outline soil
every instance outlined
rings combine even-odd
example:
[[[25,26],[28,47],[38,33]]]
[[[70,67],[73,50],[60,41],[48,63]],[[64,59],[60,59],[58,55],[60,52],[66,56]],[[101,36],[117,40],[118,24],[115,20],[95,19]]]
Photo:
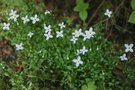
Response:
[[[16,59],[15,49],[14,48],[11,44],[10,41],[4,38],[0,39],[0,58],[3,60],[7,61],[11,61]]]

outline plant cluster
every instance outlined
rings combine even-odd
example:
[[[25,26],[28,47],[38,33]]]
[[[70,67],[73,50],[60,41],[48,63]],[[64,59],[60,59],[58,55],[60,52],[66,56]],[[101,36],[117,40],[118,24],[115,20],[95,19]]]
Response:
[[[120,53],[116,52],[115,46],[114,42],[108,41],[100,31],[104,28],[104,24],[100,23],[88,28],[84,26],[80,28],[80,25],[74,25],[68,22],[67,18],[60,20],[53,15],[53,11],[46,10],[45,13],[34,12],[24,11],[18,11],[15,9],[11,9],[4,17],[3,21],[0,22],[0,36],[5,38],[11,41],[11,44],[15,49],[17,56],[16,60],[5,62],[2,59],[0,62],[0,74],[1,80],[0,89],[24,90],[49,90],[47,89],[54,90],[80,90],[78,89],[87,90],[95,90],[95,89],[99,90],[114,89],[120,83],[113,77],[112,72],[114,68],[121,59],[122,61],[127,60],[126,53],[119,57]],[[133,52],[133,44],[125,44],[125,52]],[[105,15],[110,18],[113,12],[108,9],[106,9]],[[83,21],[87,17],[82,17]],[[5,83],[9,83],[6,86]],[[77,12],[77,6],[76,9]]]

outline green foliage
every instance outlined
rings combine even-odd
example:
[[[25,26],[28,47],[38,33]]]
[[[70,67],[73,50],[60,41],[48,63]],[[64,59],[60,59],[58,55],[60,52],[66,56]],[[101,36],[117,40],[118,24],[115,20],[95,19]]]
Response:
[[[81,19],[82,20],[85,22],[85,20],[86,20],[88,15],[87,10],[89,6],[89,4],[84,2],[83,0],[76,0],[76,8],[75,6],[74,11],[78,12]]]
[[[101,32],[104,27],[105,26],[101,23],[94,25],[94,30],[97,34],[89,40],[83,41],[83,37],[78,38],[77,44],[73,44],[70,40],[72,37],[72,33],[76,30],[80,29],[80,25],[73,25],[67,18],[63,20],[66,24],[66,28],[62,29],[64,33],[64,38],[56,38],[56,31],[61,29],[57,26],[61,22],[54,17],[54,15],[46,15],[43,13],[34,11],[33,4],[26,7],[30,8],[25,10],[18,9],[20,11],[16,13],[21,16],[17,19],[17,23],[12,20],[6,20],[10,17],[5,13],[3,20],[0,24],[0,36],[3,36],[11,41],[12,47],[19,43],[23,43],[24,49],[20,51],[16,51],[17,57],[17,61],[15,62],[20,62],[23,68],[24,69],[20,71],[16,71],[17,64],[12,63],[8,64],[1,60],[2,64],[0,68],[0,77],[6,77],[8,81],[7,86],[11,88],[11,90],[80,90],[81,86],[83,90],[100,90],[102,89],[97,87],[103,87],[103,90],[108,90],[112,87],[116,85],[116,82],[113,77],[112,72],[119,59],[119,54],[115,51],[114,47],[114,43],[106,40]],[[77,0],[77,5],[74,10],[78,12],[82,20],[85,21],[87,16],[87,10],[89,5],[82,0]],[[83,60],[84,64],[79,66],[78,69],[75,65],[72,60],[76,57],[76,51],[82,47],[85,46],[88,48],[88,52],[84,55],[80,55],[82,60]],[[26,24],[24,24],[21,18],[28,14],[29,18],[36,14],[37,14],[40,19],[40,21],[33,25],[31,21]],[[54,36],[52,39],[46,40],[44,36],[44,24],[51,25],[52,27],[52,35]],[[3,22],[10,22],[10,30],[3,30]],[[35,34],[31,38],[27,36],[29,32],[33,32]],[[81,27],[83,32],[89,28],[85,27]],[[3,81],[0,85],[5,86]],[[11,10],[7,10],[8,13]],[[89,82],[86,86],[86,82]],[[109,85],[111,82],[111,86]]]
[[[133,10],[129,18],[128,22],[135,24],[135,0],[131,0],[131,6]]]
[[[37,14],[40,19],[40,21],[36,24],[33,25],[31,22],[24,24],[20,18],[17,22],[10,20],[11,26],[10,25],[11,30],[7,31],[5,31],[1,29],[1,31],[0,35],[5,37],[10,40],[12,45],[15,47],[15,44],[23,42],[24,50],[20,51],[17,51],[17,55],[18,59],[22,64],[24,70],[20,72],[15,72],[14,70],[15,66],[9,67],[11,71],[7,74],[8,77],[13,90],[19,90],[23,88],[30,88],[30,90],[35,89],[43,90],[42,89],[42,87],[46,87],[46,84],[50,84],[52,85],[48,88],[53,90],[55,86],[55,84],[58,84],[62,89],[66,88],[67,89],[77,89],[77,90],[84,84],[86,80],[90,80],[98,81],[100,80],[105,83],[107,82],[106,80],[110,79],[112,72],[111,72],[113,68],[117,62],[118,58],[117,55],[112,56],[113,50],[113,43],[111,42],[106,41],[102,35],[97,30],[102,29],[103,25],[101,24],[97,24],[94,28],[97,34],[96,34],[95,38],[94,38],[90,40],[84,41],[80,37],[76,44],[74,44],[69,40],[72,38],[72,34],[75,30],[81,28],[77,25],[73,28],[72,25],[67,26],[66,29],[63,29],[64,33],[64,37],[62,38],[55,38],[56,33],[55,32],[59,29],[58,24],[61,22],[56,21],[52,15],[46,15],[45,17],[44,13]],[[81,48],[85,45],[88,49],[92,49],[87,54],[83,56],[84,55],[81,56],[84,63],[84,64],[80,66],[77,69],[72,61],[76,56],[76,50]],[[55,37],[49,40],[46,40],[44,36],[44,31],[43,26],[44,24],[51,25],[52,25],[52,35]],[[33,14],[29,12],[22,12],[21,14],[20,12],[20,17],[21,17],[25,15],[31,16],[35,14],[33,12]],[[30,32],[30,31],[34,33],[33,37],[31,38],[26,35]],[[92,83],[88,83],[88,88],[95,88]],[[2,24],[1,22],[0,28],[2,28]],[[84,26],[83,31],[86,30]],[[18,21],[19,25],[17,23]],[[82,78],[82,80],[79,79]],[[99,48],[98,50],[96,49]]]
[[[96,87],[94,82],[90,82],[86,85],[83,85],[81,90],[96,90]]]
[[[135,11],[133,11],[130,16],[128,22],[135,24]]]
[[[84,41],[80,37],[76,44],[73,44],[70,40],[72,36],[72,34],[75,30],[81,28],[77,25],[73,28],[72,25],[67,26],[66,29],[63,29],[64,33],[64,37],[62,38],[55,38],[56,33],[55,32],[59,29],[58,24],[61,22],[56,21],[52,15],[49,15],[45,16],[43,12],[37,15],[41,19],[38,23],[34,25],[30,22],[24,25],[21,19],[18,19],[19,26],[16,22],[10,20],[11,26],[10,25],[11,30],[7,31],[2,30],[0,34],[0,35],[5,37],[10,40],[12,45],[15,46],[15,44],[23,42],[24,50],[20,51],[17,51],[17,55],[18,59],[22,64],[24,70],[20,72],[15,72],[13,68],[9,67],[11,71],[7,75],[8,77],[13,90],[19,90],[23,88],[30,88],[30,90],[34,89],[38,89],[42,90],[42,87],[46,87],[46,84],[50,84],[52,85],[48,88],[50,89],[54,89],[56,83],[62,86],[61,88],[78,89],[88,80],[92,80],[97,81],[101,80],[103,82],[101,83],[106,83],[108,79],[112,79],[111,76],[112,72],[111,72],[116,63],[117,63],[118,58],[117,54],[112,56],[113,50],[113,43],[111,42],[106,41],[106,39],[98,31],[103,28],[103,24],[102,23],[95,25],[94,29],[96,32],[96,37],[90,40]],[[76,56],[76,50],[81,48],[85,45],[88,49],[92,49],[86,55],[82,55],[82,59],[85,63],[78,68],[77,69],[72,61]],[[52,25],[52,34],[55,37],[47,41],[43,35],[44,35],[44,31],[43,26],[44,24],[51,25]],[[91,81],[88,85],[88,89],[91,88],[95,89],[95,87]],[[29,31],[33,32],[34,34],[32,38],[31,38],[26,35],[30,32]],[[25,12],[26,15],[30,16],[34,15],[29,12]],[[24,16],[24,12],[22,12],[21,14],[20,12],[20,17]],[[1,23],[0,27],[1,29],[2,27],[2,23]],[[83,31],[86,30],[84,26]],[[82,80],[78,79],[82,77]]]
[[[83,11],[79,13],[80,18],[84,21],[85,21],[88,15],[87,11]]]
[[[0,90],[6,90],[8,87],[6,83],[1,79],[0,80]]]
[[[9,9],[10,8],[13,8],[18,7],[19,9],[23,9],[24,10],[28,9],[28,8],[25,2],[23,1],[25,0],[0,0],[0,3],[2,3],[2,5],[7,5]],[[20,7],[22,8],[19,8]]]
[[[135,0],[131,0],[131,6],[134,11],[135,9]]]

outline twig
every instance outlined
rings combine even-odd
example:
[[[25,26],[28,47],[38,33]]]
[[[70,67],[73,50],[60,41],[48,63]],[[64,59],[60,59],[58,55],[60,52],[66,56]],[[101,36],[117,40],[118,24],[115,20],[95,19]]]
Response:
[[[89,20],[86,26],[87,28],[89,24],[90,23],[97,13],[97,12],[101,7],[103,5],[105,0],[103,0],[96,10],[92,16]]]
[[[112,15],[111,20],[114,25],[114,20],[116,19],[113,19],[114,16],[118,11],[123,4],[124,4],[125,0],[121,1],[121,2]]]
[[[116,12],[117,14],[117,12],[123,4],[124,4],[125,0],[123,0],[121,3],[116,9],[113,14],[113,16]]]
[[[107,17],[106,19],[102,20],[97,23],[91,26],[94,27],[100,23],[106,22],[108,19]]]

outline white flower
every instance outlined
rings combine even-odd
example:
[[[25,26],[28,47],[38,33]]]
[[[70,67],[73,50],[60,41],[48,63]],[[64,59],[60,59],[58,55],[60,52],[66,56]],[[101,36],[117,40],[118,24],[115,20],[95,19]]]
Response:
[[[88,53],[88,48],[87,50],[85,46],[83,46],[83,48],[79,50],[78,49],[76,55],[83,54],[84,55],[87,51]]]
[[[50,10],[51,11],[47,10],[45,11],[45,15],[50,14],[51,14],[52,11]]]
[[[106,12],[103,14],[109,17],[111,17],[112,13],[113,12],[108,10],[110,9],[106,9]]]
[[[29,17],[27,16],[20,18],[22,19],[24,24],[26,24],[24,23],[31,21],[27,18]]]
[[[82,29],[78,29],[80,30],[75,30],[75,32],[71,34],[74,35],[76,37],[78,37],[83,34],[82,31]]]
[[[89,39],[94,37],[95,33],[96,32],[94,32],[92,27],[91,27],[88,29],[90,30],[85,32],[87,36]]]
[[[61,23],[57,25],[61,28],[60,29],[66,28],[65,27],[64,22]]]
[[[10,17],[8,20],[12,20],[17,21],[17,18],[20,16],[17,14],[15,14],[11,16]]]
[[[122,54],[124,55],[120,56],[121,61],[128,60],[126,56],[126,54]]]
[[[12,9],[10,13],[9,14],[10,18],[9,16],[8,20],[12,20],[17,21],[17,19],[19,16],[17,13],[16,15],[17,11]]]
[[[21,42],[20,44],[16,44],[16,50],[18,51],[19,50],[23,50],[24,49],[22,45],[23,45]]]
[[[83,34],[83,39],[84,41],[88,39],[87,35],[85,34]]]
[[[12,9],[10,13],[8,14],[11,16],[15,15],[17,11]]]
[[[73,59],[73,61],[76,65],[77,68],[80,64],[83,64],[83,61],[81,61],[81,57],[79,56],[78,55],[77,59]]]
[[[87,39],[93,38],[95,34],[95,32],[94,32],[92,27],[90,27],[89,30],[85,31],[85,34],[83,34],[84,39],[83,40],[85,41]]]
[[[38,19],[37,15],[33,16],[35,17],[30,17],[30,19],[31,19],[33,24],[35,24],[38,20],[39,22],[39,17]]]
[[[3,23],[3,30],[9,30],[10,28],[9,29],[10,23]]]
[[[31,38],[32,37],[34,33],[30,32],[29,31],[28,36]]]
[[[51,35],[51,32],[47,32],[49,33],[45,33],[44,35],[46,38],[46,40],[50,40],[48,39],[52,38],[54,37]]]
[[[56,37],[58,38],[59,37],[63,37],[63,31],[56,31],[56,35],[57,33]]]
[[[74,35],[71,40],[70,38],[70,42],[71,41],[75,44],[78,39],[78,37],[77,39]]]
[[[125,52],[133,52],[133,46],[135,45],[131,44],[128,44],[130,45],[126,44],[124,45],[125,47]]]
[[[51,25],[46,26],[46,24],[44,24],[45,33],[51,32]]]
[[[84,45],[82,49],[80,49],[81,54],[83,54],[84,55],[87,51],[88,53],[88,48],[87,50],[85,46]]]
[[[81,51],[79,50],[78,49],[76,55],[82,54],[81,53]]]

